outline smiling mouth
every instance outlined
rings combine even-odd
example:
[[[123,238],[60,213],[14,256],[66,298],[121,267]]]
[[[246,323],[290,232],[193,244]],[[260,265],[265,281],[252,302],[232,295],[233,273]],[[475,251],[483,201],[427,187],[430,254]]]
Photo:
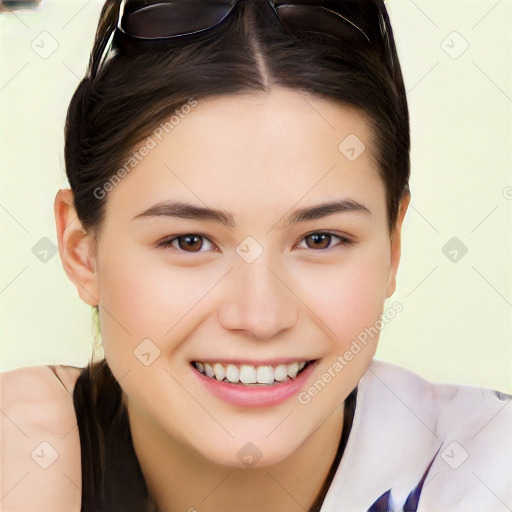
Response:
[[[288,364],[281,364],[274,366],[266,365],[256,366],[245,364],[236,365],[234,364],[225,364],[217,362],[212,364],[193,360],[192,365],[195,370],[207,377],[215,380],[237,385],[248,386],[272,386],[281,384],[292,381],[306,369],[311,364],[316,360],[298,361]]]

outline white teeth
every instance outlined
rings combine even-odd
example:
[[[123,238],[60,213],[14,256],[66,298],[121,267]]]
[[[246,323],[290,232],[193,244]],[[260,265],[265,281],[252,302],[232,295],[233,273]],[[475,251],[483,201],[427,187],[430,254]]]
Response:
[[[214,374],[216,379],[220,381],[224,379],[226,375],[226,371],[224,367],[219,363],[215,363],[213,367]]]
[[[198,371],[208,377],[213,378],[219,381],[226,381],[231,383],[274,385],[281,382],[285,382],[291,379],[295,379],[299,372],[303,370],[307,363],[305,361],[288,364],[281,364],[274,367],[267,365],[262,366],[242,365],[238,366],[233,364],[224,365],[218,362],[213,364],[199,362],[195,362],[195,366]]]
[[[281,382],[286,380],[287,376],[287,369],[285,364],[279,364],[274,370],[274,379],[277,381]]]
[[[205,370],[205,372],[208,377],[213,377],[214,375],[213,369],[212,368],[210,364],[206,363],[204,364]]]
[[[291,364],[286,365],[287,369],[287,373],[291,378],[295,378],[296,377],[299,370],[299,364],[296,362]]]
[[[253,384],[257,382],[257,373],[256,369],[252,366],[246,365],[242,365],[240,368],[240,374],[239,378],[240,382],[244,383],[245,384]]]
[[[274,381],[274,371],[272,367],[270,366],[259,366],[257,369],[257,382],[261,384],[272,384]]]
[[[234,383],[238,383],[239,381],[239,371],[238,367],[232,364],[229,364],[226,369],[226,378],[229,382]]]

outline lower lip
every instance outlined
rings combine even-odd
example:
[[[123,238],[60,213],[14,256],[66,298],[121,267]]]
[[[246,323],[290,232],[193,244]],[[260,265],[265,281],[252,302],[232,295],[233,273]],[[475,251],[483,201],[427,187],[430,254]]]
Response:
[[[308,365],[296,378],[287,382],[274,385],[258,386],[254,385],[232,384],[205,376],[191,366],[193,372],[204,386],[213,394],[219,398],[232,405],[246,407],[267,407],[278,404],[297,394],[306,383],[309,377],[312,373],[318,362],[318,359]]]

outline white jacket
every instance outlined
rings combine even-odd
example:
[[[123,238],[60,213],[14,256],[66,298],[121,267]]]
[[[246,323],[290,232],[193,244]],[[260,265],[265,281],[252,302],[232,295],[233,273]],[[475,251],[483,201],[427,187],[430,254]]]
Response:
[[[512,396],[492,390],[470,386],[431,383],[410,371],[390,363],[374,360],[360,381],[352,429],[341,461],[322,506],[321,512],[512,512]],[[409,504],[404,506],[410,493]]]

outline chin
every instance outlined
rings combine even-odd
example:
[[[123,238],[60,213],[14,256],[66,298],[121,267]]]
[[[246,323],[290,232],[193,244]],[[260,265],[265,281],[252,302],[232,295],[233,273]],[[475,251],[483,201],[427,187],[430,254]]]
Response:
[[[285,439],[281,439],[277,436],[271,443],[267,439],[265,443],[257,441],[239,441],[231,438],[224,443],[213,442],[206,446],[200,446],[196,447],[203,457],[216,464],[231,468],[235,468],[258,469],[272,466],[283,461],[292,455],[296,447],[285,443]]]

